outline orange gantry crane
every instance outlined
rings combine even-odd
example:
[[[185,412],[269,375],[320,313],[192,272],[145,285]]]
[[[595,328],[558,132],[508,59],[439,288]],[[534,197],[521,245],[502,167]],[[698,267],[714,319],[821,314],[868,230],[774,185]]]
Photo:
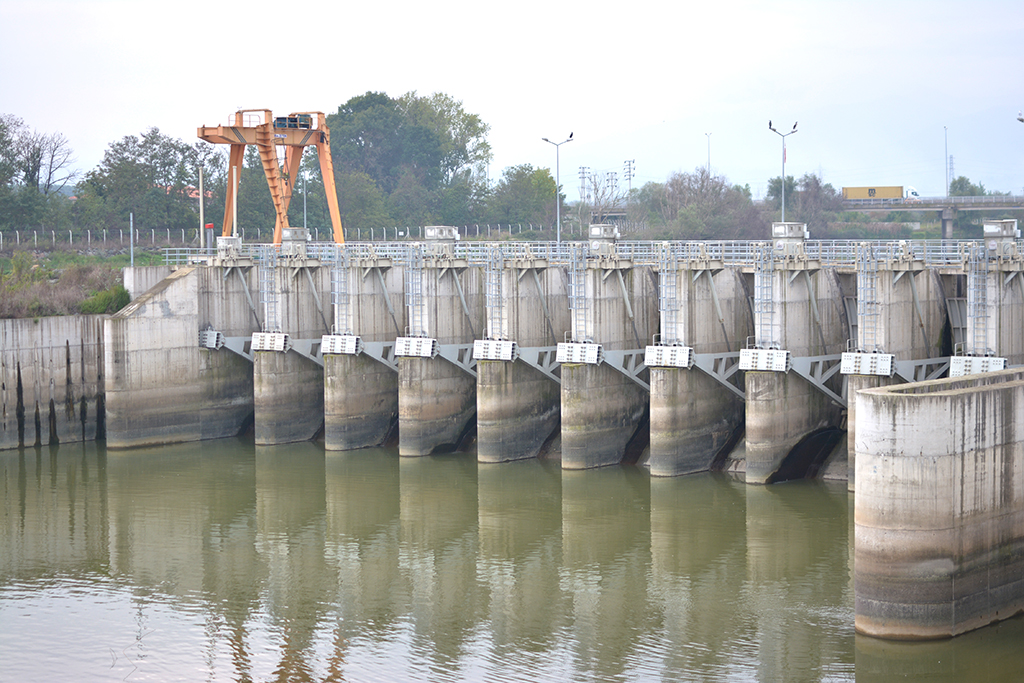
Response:
[[[197,137],[208,142],[230,145],[227,191],[222,236],[232,235],[233,211],[246,145],[253,144],[258,149],[276,212],[274,244],[281,245],[283,230],[289,227],[287,214],[302,154],[306,146],[315,146],[318,157],[332,224],[334,241],[341,245],[344,241],[330,150],[330,135],[323,112],[299,112],[275,118],[268,109],[244,109],[234,113],[234,125],[202,126],[197,129]],[[277,146],[285,147],[283,174],[278,161]]]

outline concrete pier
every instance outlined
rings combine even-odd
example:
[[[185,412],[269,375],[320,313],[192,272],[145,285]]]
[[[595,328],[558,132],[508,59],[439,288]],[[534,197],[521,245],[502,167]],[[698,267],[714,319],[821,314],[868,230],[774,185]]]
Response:
[[[398,421],[398,370],[367,354],[349,355],[327,353],[324,357],[324,396],[325,446],[327,450],[348,450],[379,446],[397,435]],[[332,278],[334,305],[334,333],[356,335],[365,343],[380,345],[390,343],[403,334],[406,324],[403,290],[403,272],[389,259],[353,257],[338,264]]]
[[[712,464],[738,437],[744,423],[744,406],[740,397],[713,377],[695,367],[652,367],[650,399],[650,456],[648,462],[652,476],[673,476],[709,470]],[[717,271],[683,268],[674,273],[659,273],[662,290],[669,286],[673,291],[661,291],[661,338],[663,343],[676,343],[692,348],[694,353],[709,354],[737,353],[754,329],[741,272],[737,268],[723,269]]]
[[[477,360],[477,455],[479,462],[502,462],[536,457],[544,445],[559,431],[561,394],[558,382],[523,361]],[[487,305],[487,338],[515,341],[520,348],[547,348],[550,354],[569,328],[569,312],[566,306],[565,275],[559,268],[548,268],[546,262],[513,259],[494,264],[495,270],[484,276],[494,278],[501,290],[488,294],[499,299]]]
[[[325,449],[332,451],[344,451],[383,445],[397,432],[398,418],[398,373],[382,364],[363,355],[324,355],[324,389]]]
[[[254,350],[254,419],[256,445],[271,445],[311,440],[324,426],[324,368],[311,359],[293,352]],[[286,332],[292,340],[319,339],[330,330],[324,300],[329,301],[329,269],[317,261],[300,255],[278,259],[260,285],[260,294],[264,301],[264,331]],[[273,306],[268,301],[268,297],[273,297]]]
[[[649,441],[649,399],[647,390],[610,364],[564,363],[561,368],[561,460],[563,469],[583,469],[618,464],[628,457],[635,460]],[[652,269],[616,258],[612,243],[600,243],[577,272],[582,278],[578,292],[569,291],[574,341],[600,344],[604,352],[633,350],[642,356],[644,346],[657,329],[657,294],[656,279]]]
[[[820,262],[807,256],[801,240],[780,240],[766,246],[771,252],[764,252],[759,258],[755,275],[755,327],[757,343],[761,349],[788,352],[790,359],[835,355],[836,363],[850,335],[839,275],[835,269],[822,269]],[[756,484],[772,483],[794,448],[808,436],[829,428],[837,429],[841,426],[843,406],[794,371],[748,370],[745,375],[746,419],[746,482]],[[776,228],[795,224],[776,224]]]
[[[945,296],[956,296],[956,275],[942,274],[934,269],[926,269],[922,260],[897,244],[881,245],[865,243],[858,247],[857,285],[856,336],[851,347],[860,352],[854,372],[848,373],[848,489],[855,490],[855,447],[857,426],[856,395],[861,390],[882,387],[926,378],[931,366],[918,364],[933,358],[937,362],[949,354],[948,341],[943,335],[948,323]]]
[[[435,340],[439,347],[465,346],[465,358],[469,359],[476,333],[483,328],[484,314],[482,275],[478,268],[469,268],[467,263],[454,254],[454,240],[412,245],[418,250],[405,267],[405,288],[410,336]],[[399,454],[403,456],[422,456],[456,449],[469,437],[475,425],[476,409],[476,377],[465,369],[441,357],[401,357],[399,363]]]
[[[857,395],[858,415],[855,509],[855,628],[861,633],[884,638],[915,640],[950,637],[1024,612],[1024,517],[1024,374],[1018,369],[862,391]]]

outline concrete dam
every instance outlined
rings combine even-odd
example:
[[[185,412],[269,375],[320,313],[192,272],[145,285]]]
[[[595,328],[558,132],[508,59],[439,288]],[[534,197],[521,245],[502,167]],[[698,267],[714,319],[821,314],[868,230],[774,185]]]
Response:
[[[565,469],[582,469],[644,459],[655,477],[709,470],[740,448],[748,483],[767,483],[806,474],[806,464],[791,474],[790,456],[825,433],[856,432],[855,390],[997,369],[1024,363],[1022,261],[1013,223],[993,225],[991,239],[966,242],[824,242],[805,239],[803,224],[776,224],[771,242],[630,242],[617,239],[612,226],[593,226],[588,242],[461,242],[453,228],[428,228],[422,242],[309,243],[301,230],[291,230],[279,248],[220,237],[216,251],[174,250],[168,274],[138,271],[135,301],[107,322],[104,331],[106,439],[112,449],[234,435],[252,418],[257,444],[268,445],[311,439],[322,432],[328,451],[371,447],[396,437],[401,456],[417,456],[455,449],[475,431],[479,461],[498,462],[534,457],[555,445]],[[851,448],[849,470],[852,489],[856,455]]]
[[[752,485],[830,473],[846,477],[855,497],[857,628],[867,634],[901,638],[945,637],[1014,614],[1024,606],[1024,551],[1024,468],[1012,428],[1016,406],[1024,406],[1024,386],[1015,367],[1024,365],[1024,251],[1015,221],[990,221],[980,241],[814,241],[801,223],[776,223],[770,242],[645,242],[621,240],[614,226],[593,225],[587,242],[462,242],[455,227],[427,227],[420,242],[318,243],[302,229],[286,229],[281,245],[247,244],[234,237],[220,237],[216,249],[168,249],[166,265],[125,271],[133,302],[119,313],[48,332],[32,321],[6,321],[0,326],[4,448],[105,438],[109,450],[233,436],[251,427],[257,444],[268,446],[322,437],[328,452],[396,443],[403,457],[455,450],[474,437],[479,462],[497,463],[558,453],[563,470],[642,462],[653,476],[674,476],[727,467],[740,470]],[[946,477],[956,470],[960,487],[989,491],[967,508]],[[947,433],[953,412],[960,417],[960,437],[920,439],[923,432]],[[948,492],[933,516],[921,515],[919,501]],[[971,607],[958,622],[957,604]],[[954,529],[936,541],[935,528]]]

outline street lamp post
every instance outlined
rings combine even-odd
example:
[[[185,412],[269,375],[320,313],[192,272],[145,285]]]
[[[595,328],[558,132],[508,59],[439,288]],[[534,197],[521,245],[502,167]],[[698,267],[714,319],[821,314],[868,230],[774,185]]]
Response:
[[[545,137],[541,139],[556,147],[556,237],[556,242],[561,242],[560,233],[560,168],[559,151],[560,145],[573,141],[573,133],[570,133],[569,137],[562,142],[556,143]]]
[[[948,200],[949,194],[949,168],[948,145],[948,130],[947,126],[944,126],[944,140],[945,174],[945,181],[946,197]]]
[[[781,221],[785,223],[785,186],[786,178],[785,173],[786,149],[785,138],[797,132],[797,123],[795,123],[791,131],[785,134],[781,133],[773,127],[771,121],[769,121],[769,130],[779,135],[782,139],[782,170],[781,211]]]
[[[707,138],[707,170],[710,178],[710,140],[711,132],[706,132],[705,134]]]

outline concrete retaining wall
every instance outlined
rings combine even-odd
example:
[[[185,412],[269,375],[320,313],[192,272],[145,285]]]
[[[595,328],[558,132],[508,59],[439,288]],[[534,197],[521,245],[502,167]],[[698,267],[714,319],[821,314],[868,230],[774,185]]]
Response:
[[[104,316],[97,315],[0,320],[0,449],[94,440],[102,433],[104,421],[102,336]]]
[[[155,266],[130,266],[123,269],[123,278],[124,286],[133,300],[156,285],[173,271],[172,266],[162,265]]]
[[[233,275],[225,279],[220,269],[187,267],[176,271],[104,322],[104,355],[107,433],[107,448],[123,448],[215,438],[236,435],[252,412],[252,364],[226,351],[201,350],[198,345],[198,330],[213,324],[228,337],[252,332],[253,323],[239,280]]]
[[[953,636],[1024,611],[1024,373],[1019,369],[955,379],[947,379],[860,391],[856,399],[859,425],[856,444],[855,543],[855,626],[859,633],[895,639],[927,639]]]

